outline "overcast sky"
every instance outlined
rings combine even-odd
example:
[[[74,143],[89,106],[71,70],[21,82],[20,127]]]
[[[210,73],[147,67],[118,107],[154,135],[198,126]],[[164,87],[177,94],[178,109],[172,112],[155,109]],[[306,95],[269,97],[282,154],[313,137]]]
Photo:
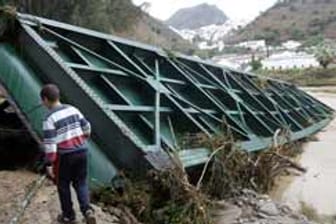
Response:
[[[151,3],[151,7],[148,12],[153,16],[162,20],[165,20],[171,16],[176,11],[181,8],[188,7],[196,5],[203,3],[214,4],[223,10],[231,19],[238,20],[251,20],[257,16],[258,16],[261,11],[264,11],[273,5],[277,0],[132,0],[137,5],[138,5],[144,2],[148,2]]]

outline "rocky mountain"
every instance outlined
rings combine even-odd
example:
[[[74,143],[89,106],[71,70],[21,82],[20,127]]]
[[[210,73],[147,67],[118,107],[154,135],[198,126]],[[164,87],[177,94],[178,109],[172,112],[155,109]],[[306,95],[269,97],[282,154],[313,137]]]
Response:
[[[216,25],[225,23],[228,19],[224,12],[217,7],[217,6],[204,3],[205,4],[198,5],[193,7],[181,9],[179,10],[166,21],[167,24],[179,30],[184,29],[195,29],[206,26],[215,24]]]
[[[280,0],[272,7],[263,13],[252,22],[235,34],[230,37],[229,41],[236,42],[254,39],[266,39],[270,44],[274,43],[274,44],[291,39],[296,40],[305,40],[317,36],[321,36],[328,38],[336,39],[336,0]]]
[[[223,38],[229,33],[233,30],[245,24],[244,22],[240,21],[233,21],[228,18],[223,11],[214,5],[202,4],[189,8],[181,9],[174,14],[171,18],[166,21],[166,24],[170,25],[180,36],[187,40],[202,50],[208,50],[215,51],[223,49],[224,45]]]
[[[191,43],[185,40],[162,22],[150,16],[139,7],[133,5],[131,0],[73,0],[69,1],[49,0],[1,0],[0,5],[9,4],[17,7],[18,11],[31,14],[45,17],[72,24],[85,27],[96,30],[109,33],[126,38],[173,50],[177,50],[187,54],[193,52],[194,48]]]

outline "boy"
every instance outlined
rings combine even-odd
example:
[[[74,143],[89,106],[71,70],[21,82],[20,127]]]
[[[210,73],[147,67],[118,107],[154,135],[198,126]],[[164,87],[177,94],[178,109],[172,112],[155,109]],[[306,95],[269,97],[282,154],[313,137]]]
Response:
[[[87,149],[85,143],[91,132],[90,124],[78,109],[70,105],[60,103],[60,92],[57,86],[53,84],[49,84],[44,86],[40,93],[41,100],[48,111],[43,122],[44,145],[46,156],[47,174],[53,179],[57,186],[62,212],[58,217],[58,222],[68,224],[76,223],[76,217],[73,209],[71,197],[70,184],[72,184],[76,192],[81,211],[88,224],[96,224],[94,213],[89,203],[89,191],[87,181]]]

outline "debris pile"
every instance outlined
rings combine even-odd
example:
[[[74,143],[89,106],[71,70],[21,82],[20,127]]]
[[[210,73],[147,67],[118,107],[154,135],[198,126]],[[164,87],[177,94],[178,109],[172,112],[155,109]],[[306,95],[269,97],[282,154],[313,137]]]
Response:
[[[259,194],[251,190],[245,189],[241,191],[239,196],[230,200],[225,201],[221,202],[217,202],[217,204],[221,205],[217,211],[222,213],[221,219],[216,221],[215,224],[281,224],[314,224],[314,222],[310,221],[303,215],[295,212],[291,210],[288,206],[277,203],[271,200],[269,196],[265,195]]]
[[[279,131],[274,138],[274,146],[267,150],[260,152],[252,153],[240,150],[237,146],[228,128],[225,135],[214,137],[210,139],[199,136],[188,137],[183,139],[186,144],[196,144],[200,147],[206,147],[212,151],[207,163],[204,165],[201,173],[191,174],[186,172],[178,157],[173,152],[171,157],[175,164],[175,168],[164,171],[150,171],[146,179],[137,181],[133,178],[125,179],[123,191],[110,187],[101,189],[95,193],[95,200],[99,201],[104,208],[112,207],[124,210],[128,208],[141,222],[150,224],[154,223],[185,224],[193,223],[200,224],[222,224],[284,223],[288,224],[295,223],[310,223],[303,215],[297,215],[287,207],[274,202],[265,194],[271,191],[277,177],[295,172],[303,172],[307,171],[292,159],[302,151],[300,142],[277,146],[277,141],[282,138],[286,138],[286,132]]]
[[[211,196],[220,199],[224,199],[234,197],[241,189],[251,189],[260,193],[266,193],[271,191],[274,186],[277,177],[288,174],[292,172],[297,172],[301,173],[306,171],[304,168],[291,159],[301,151],[301,145],[297,143],[283,145],[280,147],[274,147],[270,149],[256,153],[250,153],[239,149],[235,147],[230,142],[223,142],[214,152],[216,154],[212,160],[212,164],[206,172],[204,176],[206,177],[202,186],[205,192]]]
[[[112,187],[104,188],[96,192],[94,198],[101,203],[101,206],[107,208],[111,207],[123,210],[129,208],[131,213],[144,223],[152,224],[156,223],[183,224],[225,224],[282,223],[286,224],[297,223],[311,223],[302,215],[297,215],[287,207],[271,201],[269,197],[263,194],[272,188],[274,183],[274,178],[284,174],[289,168],[302,172],[306,170],[288,158],[293,154],[293,145],[287,145],[280,148],[276,147],[265,152],[254,154],[235,149],[229,141],[221,144],[213,153],[198,179],[197,184],[191,184],[191,178],[186,173],[178,159],[172,156],[176,163],[176,168],[162,172],[150,171],[146,179],[134,182],[134,178],[126,179],[124,189],[121,191]]]
[[[129,179],[125,181],[124,191],[121,192],[111,187],[101,189],[95,193],[93,198],[101,203],[101,206],[106,208],[113,207],[123,210],[129,208],[134,215],[141,221],[146,224],[163,223],[176,224],[180,223],[189,224],[201,224],[210,223],[211,217],[210,218],[209,208],[211,203],[208,197],[189,182],[188,177],[182,169],[178,168],[161,172],[153,171],[149,172],[147,180],[134,182]]]
[[[115,209],[126,211],[124,214],[133,214],[144,223],[153,224],[151,223],[188,224],[194,223],[199,224],[316,224],[310,221],[303,215],[293,211],[288,206],[272,201],[268,195],[258,193],[252,190],[245,189],[235,192],[235,197],[228,198],[224,200],[218,200],[211,198],[198,189],[187,181],[186,176],[179,176],[183,174],[177,170],[161,173],[152,173],[150,179],[151,185],[148,183],[133,183],[129,182],[125,192],[117,192],[111,188],[106,188],[99,193],[96,193],[96,199],[100,200],[100,206],[104,207],[104,211],[109,211],[113,214]],[[125,224],[134,223],[140,223],[135,220],[131,221],[129,218],[128,221],[120,222]]]

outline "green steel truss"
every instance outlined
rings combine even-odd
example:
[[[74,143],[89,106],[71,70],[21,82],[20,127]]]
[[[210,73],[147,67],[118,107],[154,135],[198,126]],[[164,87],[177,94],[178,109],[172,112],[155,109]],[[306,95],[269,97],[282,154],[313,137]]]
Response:
[[[150,167],[163,168],[169,159],[166,151],[178,152],[184,165],[188,167],[203,163],[207,160],[208,150],[187,143],[186,139],[202,135],[208,137],[225,134],[225,130],[229,129],[237,141],[237,145],[245,150],[254,151],[268,148],[272,143],[272,137],[278,129],[289,131],[289,141],[295,141],[314,134],[328,123],[333,115],[333,110],[291,84],[238,71],[154,47],[130,41],[113,36],[41,18],[21,14],[17,16],[16,33],[16,42],[7,44],[15,46],[18,59],[25,63],[33,73],[39,83],[53,82],[59,85],[66,101],[79,107],[91,121],[94,132],[93,140],[101,153],[117,167],[124,169],[132,168],[139,171]],[[34,129],[40,133],[39,126],[35,124]],[[9,51],[9,45],[0,49]],[[24,93],[29,94],[31,90],[25,88]],[[0,77],[7,87],[8,81]]]

